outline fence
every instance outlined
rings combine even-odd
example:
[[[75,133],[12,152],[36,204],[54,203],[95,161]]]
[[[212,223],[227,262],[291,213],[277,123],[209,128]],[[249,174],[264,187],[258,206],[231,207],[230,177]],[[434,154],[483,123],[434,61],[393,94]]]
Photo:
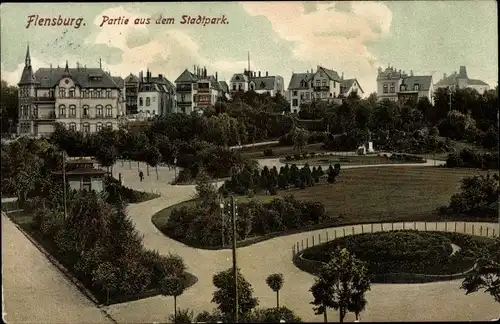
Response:
[[[303,251],[311,247],[350,235],[354,235],[366,233],[385,232],[396,230],[438,231],[459,233],[491,238],[496,237],[499,233],[499,229],[494,227],[499,226],[488,223],[459,222],[456,221],[452,222],[409,222],[366,224],[352,225],[323,230],[323,232],[317,231],[315,234],[296,242],[292,247],[292,258],[294,263],[299,269],[312,274],[317,274],[323,263],[319,261],[303,258]],[[379,275],[374,278],[377,282],[396,283],[408,283],[412,282],[417,283],[457,279],[463,277],[474,269],[470,269],[464,272],[456,274],[440,275],[413,274],[407,273],[390,273],[383,275]]]

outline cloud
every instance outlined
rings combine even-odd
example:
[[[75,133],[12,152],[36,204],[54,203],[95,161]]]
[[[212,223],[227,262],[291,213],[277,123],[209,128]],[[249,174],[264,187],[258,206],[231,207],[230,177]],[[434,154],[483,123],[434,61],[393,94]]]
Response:
[[[85,42],[89,44],[100,44],[122,51],[121,60],[114,64],[103,59],[103,65],[114,74],[125,76],[131,73],[136,73],[141,70],[148,69],[155,74],[162,73],[173,82],[186,67],[192,71],[193,65],[206,66],[209,74],[215,74],[216,70],[222,78],[229,78],[233,73],[243,70],[247,65],[247,61],[211,60],[204,56],[196,42],[192,39],[188,33],[180,29],[165,29],[155,30],[144,25],[136,25],[130,20],[128,25],[116,25],[100,28],[98,34],[89,36]],[[130,13],[122,7],[106,9],[94,19],[94,24],[100,25],[102,21],[102,16],[115,17],[150,17],[150,15],[138,12]],[[153,21],[161,14],[155,14],[151,17]]]
[[[282,2],[278,3],[258,2],[244,2],[240,4],[251,16],[265,16],[271,24],[274,31],[281,37],[294,43],[292,54],[297,60],[313,65],[321,65],[344,73],[347,78],[357,77],[366,91],[374,91],[377,68],[380,62],[368,49],[367,44],[376,42],[389,34],[392,18],[392,12],[385,4],[373,2],[356,2],[344,3],[339,8],[339,3],[324,1],[319,1],[305,5],[300,2]]]

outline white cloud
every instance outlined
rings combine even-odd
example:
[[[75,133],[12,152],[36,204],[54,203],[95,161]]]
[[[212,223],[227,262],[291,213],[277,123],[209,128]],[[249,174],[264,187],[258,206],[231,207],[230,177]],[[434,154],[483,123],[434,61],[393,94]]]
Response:
[[[393,14],[385,4],[372,2],[351,2],[351,11],[336,11],[335,2],[315,2],[315,11],[305,13],[303,2],[243,2],[242,6],[251,16],[264,16],[269,20],[274,30],[280,37],[295,43],[292,53],[299,60],[313,66],[320,65],[345,73],[346,78],[357,77],[366,93],[374,91],[376,85],[375,80],[379,61],[367,48],[366,43],[376,41],[389,34]]]
[[[131,20],[128,25],[119,25],[103,26],[97,35],[88,37],[85,43],[94,44],[103,44],[113,48],[117,48],[123,51],[121,62],[116,64],[111,64],[103,61],[103,66],[114,74],[125,76],[149,68],[153,74],[162,73],[173,82],[186,67],[192,72],[193,65],[206,66],[209,74],[214,74],[218,71],[220,79],[229,78],[234,73],[242,70],[247,66],[247,61],[230,61],[224,60],[212,61],[203,56],[197,43],[185,31],[177,29],[167,29],[157,34],[152,35],[146,26],[134,25]],[[115,17],[148,17],[148,15],[137,12],[127,12],[122,6],[103,11],[94,22],[98,26],[102,21],[102,16]],[[156,19],[158,15],[153,15],[152,20]]]

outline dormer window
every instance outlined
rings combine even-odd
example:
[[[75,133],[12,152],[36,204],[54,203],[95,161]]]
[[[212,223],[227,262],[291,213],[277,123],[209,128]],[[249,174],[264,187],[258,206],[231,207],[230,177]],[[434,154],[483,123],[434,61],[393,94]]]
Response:
[[[240,77],[238,76],[237,75],[235,79],[238,81],[240,80]]]
[[[61,98],[65,98],[66,96],[66,89],[64,88],[60,88],[59,91],[59,97]]]
[[[421,90],[420,89],[420,85],[418,84],[414,84],[414,89],[412,90],[417,91]]]
[[[74,98],[75,96],[75,88],[73,87],[71,88],[70,88],[69,92],[69,96],[70,98]]]

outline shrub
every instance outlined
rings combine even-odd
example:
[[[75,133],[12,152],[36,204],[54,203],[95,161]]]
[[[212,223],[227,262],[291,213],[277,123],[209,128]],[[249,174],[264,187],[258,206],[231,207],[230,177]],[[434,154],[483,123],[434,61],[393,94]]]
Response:
[[[292,160],[292,156],[287,155],[286,157],[285,155],[285,160],[287,161],[291,161]]]
[[[300,189],[306,189],[306,184],[304,182],[300,182]]]
[[[301,154],[295,154],[294,156],[294,160],[300,160],[301,158]]]
[[[273,156],[273,150],[269,148],[270,149],[266,149],[263,151],[263,155],[267,157],[272,156]]]
[[[446,163],[447,167],[477,168],[492,169],[498,169],[499,163],[499,153],[492,154],[488,153],[479,153],[471,150],[467,148],[463,148],[459,154],[453,153],[449,154]]]

